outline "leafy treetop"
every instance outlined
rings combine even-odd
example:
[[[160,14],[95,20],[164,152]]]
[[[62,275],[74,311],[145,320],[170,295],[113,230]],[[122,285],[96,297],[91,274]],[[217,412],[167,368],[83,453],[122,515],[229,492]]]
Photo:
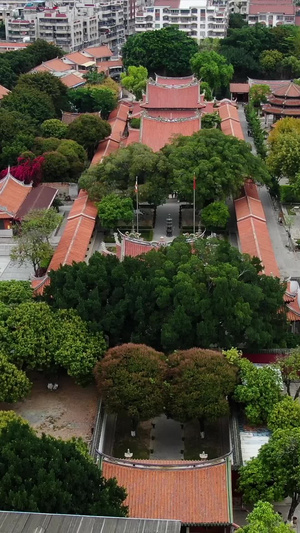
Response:
[[[260,500],[255,503],[253,511],[247,516],[247,520],[248,524],[244,527],[239,529],[240,533],[291,533],[292,531],[290,525],[284,523],[282,517],[278,513],[274,511],[272,504]]]

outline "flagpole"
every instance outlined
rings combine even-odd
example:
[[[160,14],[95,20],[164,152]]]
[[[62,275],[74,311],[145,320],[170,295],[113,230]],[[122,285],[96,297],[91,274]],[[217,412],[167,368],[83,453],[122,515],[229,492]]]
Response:
[[[138,234],[139,230],[139,213],[138,215],[139,210],[139,206],[138,189],[138,177],[136,177],[135,189],[136,197],[136,227],[137,229],[136,231]]]
[[[193,232],[195,235],[196,229],[196,212],[195,208],[196,196],[196,179],[194,175],[193,182]]]

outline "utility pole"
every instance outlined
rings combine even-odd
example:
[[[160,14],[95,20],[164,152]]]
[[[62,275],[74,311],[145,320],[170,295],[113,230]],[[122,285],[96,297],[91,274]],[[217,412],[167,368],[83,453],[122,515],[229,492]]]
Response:
[[[136,231],[138,234],[139,230],[139,206],[138,189],[138,177],[136,177],[135,187],[136,201]]]

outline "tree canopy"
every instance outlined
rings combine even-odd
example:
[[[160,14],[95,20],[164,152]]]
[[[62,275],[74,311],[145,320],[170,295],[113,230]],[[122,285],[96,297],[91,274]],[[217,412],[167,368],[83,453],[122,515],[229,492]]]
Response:
[[[173,190],[178,191],[178,195],[181,200],[192,201],[193,191],[193,175],[197,179],[196,202],[198,206],[203,206],[214,201],[224,200],[229,196],[238,194],[245,179],[250,176],[255,176],[256,180],[261,182],[268,181],[268,174],[261,160],[252,154],[250,145],[232,136],[228,136],[216,129],[206,129],[198,132],[189,137],[180,136],[161,150],[166,157],[170,168],[170,179],[173,183]]]
[[[91,166],[80,178],[80,187],[88,191],[90,198],[98,201],[110,194],[115,193],[134,198],[134,192],[136,179],[138,179],[140,201],[148,201],[157,205],[164,201],[170,189],[173,190],[168,180],[168,164],[166,159],[161,152],[155,153],[148,146],[138,143],[134,143],[125,148],[121,148],[106,157],[100,164]]]
[[[19,77],[16,89],[26,90],[34,89],[39,91],[48,95],[55,109],[56,116],[60,117],[62,112],[70,109],[67,94],[68,96],[68,91],[66,85],[56,76],[48,72],[38,72],[36,73],[32,73],[24,74]]]
[[[49,238],[51,234],[61,221],[62,217],[52,208],[48,209],[34,210],[26,215],[23,219],[22,225],[15,237],[16,243],[15,247],[11,250],[11,259],[22,265],[26,262],[30,262],[33,267],[35,276],[39,276],[40,270],[45,262],[47,266],[53,253],[53,249],[49,241]]]
[[[221,228],[225,228],[227,223],[230,216],[229,210],[227,206],[224,202],[213,202],[202,209],[201,214],[201,221],[208,230],[213,230]]]
[[[182,238],[178,238],[170,246],[146,253],[142,259],[126,257],[121,264],[116,257],[93,254],[88,265],[81,263],[71,266],[66,265],[54,272],[50,272],[51,284],[45,290],[45,297],[49,304],[57,308],[76,308],[81,317],[90,323],[91,328],[98,329],[108,336],[110,345],[131,342],[142,343],[170,352],[176,349],[186,349],[198,346],[208,349],[211,345],[226,348],[233,346],[261,347],[285,346],[289,339],[289,328],[282,305],[285,288],[279,279],[259,274],[261,267],[257,258],[250,258],[244,255],[224,241],[204,240],[196,241],[193,248]]]
[[[257,367],[246,358],[242,358],[240,353],[236,349],[231,349],[226,352],[227,359],[239,369],[238,378],[239,376],[239,382],[235,388],[234,397],[236,401],[243,404],[245,413],[250,424],[262,424],[267,422],[268,418],[274,407],[281,399],[281,388],[282,384],[280,374],[276,368],[269,366]]]
[[[258,456],[250,461],[240,469],[240,489],[243,494],[245,502],[255,503],[260,500],[265,500],[271,502],[278,502],[288,497],[292,498],[287,520],[291,520],[300,501],[300,481],[299,477],[300,459],[300,429],[296,428],[283,430],[279,429],[272,434],[268,443],[262,446],[259,451]]]
[[[41,131],[43,136],[45,137],[49,137],[62,138],[66,136],[67,130],[68,129],[66,124],[64,124],[61,120],[57,119],[50,119],[45,121],[44,121],[41,126]]]
[[[269,414],[267,422],[268,422],[268,426],[273,432],[277,429],[290,429],[296,427],[300,427],[300,406],[299,402],[294,400],[289,396],[284,396],[280,401],[275,404]]]
[[[282,378],[287,390],[287,395],[292,396],[291,386],[293,382],[298,382],[299,378],[300,366],[300,350],[297,346],[289,355],[277,358],[277,365],[281,372]],[[294,401],[298,398],[300,394],[300,384],[297,384],[296,389],[294,396]]]
[[[107,352],[102,360],[98,362],[95,368],[95,376],[98,390],[105,403],[106,408],[112,413],[126,413],[132,421],[132,428],[135,429],[139,421],[148,420],[162,413],[165,405],[165,390],[164,379],[166,371],[165,356],[144,344],[130,344],[113,347]]]
[[[260,501],[255,503],[253,511],[249,513],[246,519],[249,524],[244,527],[239,529],[240,533],[291,533],[292,531],[290,525],[284,523],[282,517],[279,513],[275,512],[272,505],[268,502]]]
[[[4,355],[0,353],[0,402],[6,402],[11,403],[16,402],[22,399],[27,396],[31,388],[30,382],[23,371],[19,370],[15,365],[9,362],[8,358]]]
[[[133,219],[133,203],[131,198],[121,197],[116,194],[112,193],[112,194],[105,196],[98,205],[98,213],[101,223],[104,228],[114,228],[119,220],[126,224],[130,224]]]
[[[53,118],[56,116],[55,108],[51,97],[46,93],[34,87],[24,87],[20,85],[2,99],[1,104],[2,108],[12,111],[16,111],[28,116],[37,124],[40,124],[46,120]]]
[[[195,75],[204,82],[207,82],[215,94],[222,89],[227,89],[230,82],[233,76],[234,70],[232,65],[227,63],[227,61],[225,57],[212,50],[210,51],[202,51],[195,54],[191,59],[191,67]]]
[[[59,440],[44,434],[39,438],[30,427],[17,421],[12,421],[0,431],[0,497],[2,510],[24,511],[50,513],[110,516],[126,516],[127,508],[123,505],[126,495],[125,489],[118,486],[115,479],[106,480],[102,477],[101,472],[91,459],[83,455],[74,442]]]
[[[146,68],[151,76],[156,73],[168,76],[184,76],[191,73],[189,63],[192,56],[197,53],[198,49],[197,42],[175,27],[168,27],[158,30],[150,31],[139,33],[129,36],[122,50],[123,63],[126,70],[131,66],[142,66]]]
[[[85,113],[100,112],[103,119],[107,119],[111,111],[117,107],[117,97],[114,91],[102,85],[92,85],[87,87],[80,87],[75,90],[69,90],[68,97],[72,107],[76,112]]]
[[[85,114],[87,115],[82,115],[71,123],[68,127],[67,137],[75,141],[83,146],[86,150],[90,159],[91,159],[97,146],[100,141],[109,136],[111,132],[111,128],[109,123],[101,119],[96,116]]]
[[[221,353],[210,350],[205,350],[197,348],[193,348],[185,351],[177,351],[168,357],[168,392],[169,398],[167,408],[171,417],[181,422],[186,422],[197,419],[203,423],[208,420],[215,420],[229,413],[229,409],[228,396],[233,393],[235,387],[237,370],[234,366],[230,365],[226,359]]]
[[[129,91],[133,93],[137,100],[141,100],[144,90],[145,92],[148,76],[148,72],[146,68],[142,66],[129,66],[126,73],[121,73],[121,80],[122,86],[126,88]]]

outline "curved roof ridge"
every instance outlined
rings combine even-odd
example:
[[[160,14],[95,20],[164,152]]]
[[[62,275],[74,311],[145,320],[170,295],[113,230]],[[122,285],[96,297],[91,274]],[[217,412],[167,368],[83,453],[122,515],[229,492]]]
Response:
[[[184,460],[172,460],[134,459],[121,459],[102,453],[100,454],[103,461],[120,466],[145,469],[148,470],[193,470],[195,469],[212,467],[225,463],[227,458],[231,456],[232,450],[222,456],[214,459],[202,461]]]

